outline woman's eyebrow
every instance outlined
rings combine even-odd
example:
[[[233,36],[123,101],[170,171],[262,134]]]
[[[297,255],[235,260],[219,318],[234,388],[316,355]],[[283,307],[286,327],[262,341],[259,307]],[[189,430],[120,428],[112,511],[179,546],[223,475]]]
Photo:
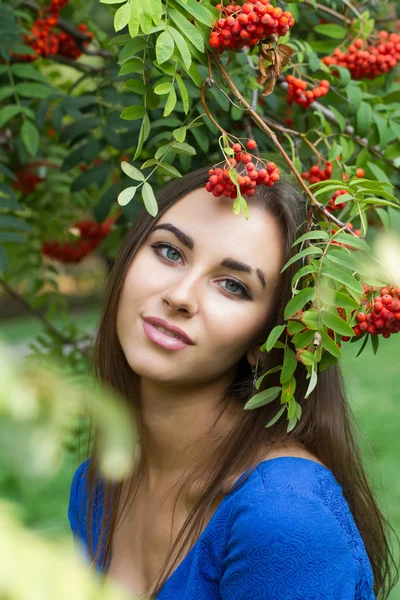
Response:
[[[265,276],[261,269],[253,269],[251,267],[232,258],[227,257],[221,262],[221,266],[227,267],[233,270],[246,272],[252,275],[254,270],[256,272],[263,288],[267,287],[266,286]],[[175,226],[169,223],[163,223],[155,226],[151,231],[155,231],[159,229],[163,229],[169,231],[174,234],[181,243],[189,249],[193,250],[195,243],[192,237],[185,233]]]

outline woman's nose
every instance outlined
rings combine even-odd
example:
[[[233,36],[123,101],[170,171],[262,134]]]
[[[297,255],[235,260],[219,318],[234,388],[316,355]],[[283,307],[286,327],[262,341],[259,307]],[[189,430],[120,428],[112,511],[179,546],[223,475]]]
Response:
[[[196,287],[197,279],[192,276],[187,276],[189,277],[182,278],[173,285],[170,286],[162,292],[161,297],[164,302],[174,311],[185,311],[191,314],[195,314],[198,310],[197,288]]]

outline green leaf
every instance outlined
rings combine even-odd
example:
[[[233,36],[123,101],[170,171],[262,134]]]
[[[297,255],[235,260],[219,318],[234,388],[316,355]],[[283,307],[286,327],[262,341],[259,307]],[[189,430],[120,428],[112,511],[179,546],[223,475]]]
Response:
[[[146,108],[142,105],[134,105],[124,109],[120,116],[122,119],[129,120],[136,120],[142,118],[143,118],[146,113]]]
[[[197,28],[186,18],[182,14],[175,10],[172,9],[168,11],[168,15],[183,34],[184,36],[188,38],[193,45],[202,53],[204,52],[204,42],[201,34]]]
[[[315,255],[319,255],[319,257],[322,253],[322,249],[321,248],[316,246],[312,246],[305,249],[301,251],[294,256],[290,259],[289,260],[282,269],[281,273],[287,269],[290,265],[296,262],[305,256],[314,254]]]
[[[8,267],[8,255],[6,249],[0,246],[0,271],[3,275],[7,273]]]
[[[348,84],[351,80],[351,74],[349,70],[346,67],[337,65],[331,65],[330,67],[331,71],[334,71],[339,73],[339,75],[340,81],[343,87],[347,86]]]
[[[328,107],[333,113],[334,115],[340,130],[342,133],[346,128],[346,120],[340,111],[329,103]]]
[[[358,248],[358,249],[366,251],[370,251],[370,248],[366,241],[354,235],[343,232],[332,235],[332,239],[337,242],[343,243],[352,247]]]
[[[340,307],[352,310],[359,308],[359,303],[349,296],[335,290],[321,287],[320,290],[320,296],[323,302],[338,307]]]
[[[361,105],[362,101],[362,93],[361,88],[352,81],[346,86],[346,93],[349,100],[350,104],[354,109],[356,111],[358,111]]]
[[[145,66],[142,60],[138,57],[134,57],[126,61],[121,67],[119,71],[118,76],[124,76],[131,73],[139,73],[144,71]]]
[[[8,105],[0,109],[0,127],[2,127],[9,121],[14,117],[21,112],[21,108],[20,105]]]
[[[151,185],[147,182],[144,182],[142,190],[142,195],[145,206],[147,210],[151,216],[156,216],[158,212],[158,207],[156,199]]]
[[[133,79],[131,79],[124,82],[124,87],[128,90],[140,95],[144,95],[147,93],[147,89],[145,85],[142,81]]]
[[[24,242],[25,244],[27,240],[26,236],[20,235],[22,234],[6,231],[1,231],[0,229],[0,242],[14,242],[19,243]]]
[[[184,67],[187,69],[191,69],[192,59],[191,54],[188,46],[184,38],[178,30],[171,26],[169,26],[167,31],[170,33],[174,40],[182,59]]]
[[[198,147],[206,154],[209,150],[210,144],[210,140],[208,135],[204,128],[200,127],[196,127],[192,128],[189,127],[189,130],[193,136]]]
[[[154,156],[157,160],[161,157],[165,159],[171,151],[172,147],[171,143],[168,143],[158,148]]]
[[[363,342],[358,352],[355,357],[356,358],[363,352],[364,348],[365,348],[370,336],[365,334]]]
[[[134,38],[138,35],[140,23],[139,22],[139,13],[137,0],[130,0],[130,5],[131,13],[130,18],[128,24],[128,29],[130,37]]]
[[[269,427],[275,424],[279,419],[282,415],[283,413],[286,409],[286,405],[284,405],[278,412],[268,423],[265,427]]]
[[[391,184],[391,182],[389,178],[386,174],[379,166],[374,163],[368,161],[367,165],[373,174],[379,182],[386,182],[390,184]]]
[[[30,98],[35,98],[44,99],[54,92],[49,86],[44,85],[40,83],[20,83],[15,86],[15,88],[19,96]]]
[[[174,167],[170,164],[161,162],[160,164],[159,162],[159,169],[166,173],[166,174],[177,178],[182,177],[181,173]]]
[[[21,218],[10,215],[0,215],[0,227],[7,229],[16,229],[26,231],[30,231],[32,228],[32,226]]]
[[[124,173],[130,178],[137,181],[143,181],[146,179],[145,178],[142,172],[132,165],[126,161],[122,161],[121,164],[121,168]]]
[[[345,336],[353,336],[354,332],[347,322],[346,322],[338,316],[331,313],[325,310],[321,310],[320,313],[321,319],[324,325],[329,328],[338,333]]]
[[[286,347],[284,357],[284,361],[282,370],[280,378],[280,383],[283,384],[291,378],[295,371],[297,366],[297,361],[295,352],[288,347]]]
[[[291,317],[296,314],[296,312],[302,309],[306,303],[315,300],[316,292],[315,287],[308,287],[301,290],[294,296],[290,300],[285,308],[284,314],[284,318],[287,319]]]
[[[36,127],[31,121],[25,120],[21,128],[20,134],[23,142],[27,150],[30,155],[34,156],[38,153],[39,143],[40,139],[39,132]]]
[[[177,82],[182,101],[185,114],[188,114],[189,108],[189,96],[185,85],[181,77],[177,72],[175,76]]]
[[[367,136],[370,131],[370,129],[372,122],[372,110],[370,105],[365,102],[361,102],[360,106],[356,114],[356,133],[362,137]]]
[[[126,0],[100,0],[101,3],[108,4],[120,4]]]
[[[168,31],[164,31],[158,36],[156,44],[156,57],[159,64],[165,62],[170,59],[174,51],[175,45],[174,40],[170,32]]]
[[[168,94],[173,86],[172,82],[166,82],[160,84],[155,87],[154,92],[159,95],[161,95]]]
[[[22,79],[26,80],[26,79],[30,80],[37,81],[44,84],[48,84],[46,77],[32,65],[25,64],[19,63],[11,65],[11,70],[14,75]]]
[[[192,156],[196,154],[196,149],[192,146],[186,143],[174,142],[173,146],[172,147],[178,155],[179,154],[183,154],[187,155]]]
[[[119,7],[114,16],[114,28],[116,32],[124,28],[128,23],[130,19],[131,15],[131,7],[129,2],[126,2],[123,6]]]
[[[322,268],[322,274],[325,276],[335,280],[344,285],[348,288],[359,294],[363,294],[364,292],[362,285],[359,281],[350,275],[339,269],[330,265],[329,264],[329,268],[325,263]]]
[[[152,14],[152,18],[155,25],[160,25],[162,18],[162,1],[160,0],[150,0],[150,9]]]
[[[325,255],[327,260],[340,265],[343,267],[347,268],[353,272],[357,272],[358,268],[357,262],[353,255],[349,253],[349,252],[345,250],[340,251],[333,250],[335,249],[330,248],[326,255]]]
[[[261,352],[268,352],[272,349],[282,333],[285,329],[286,328],[286,324],[283,325],[275,326],[270,333],[265,343],[261,348]]]
[[[187,129],[186,127],[181,127],[179,128],[174,130],[173,133],[174,138],[179,142],[183,143],[186,137]]]
[[[371,342],[374,354],[375,355],[376,355],[379,347],[379,340],[378,336],[370,336],[371,338]]]
[[[296,334],[296,335],[292,337],[291,342],[296,348],[300,348],[301,349],[305,348],[313,341],[315,334],[316,333],[312,330],[308,330],[308,328],[306,331],[300,332]]]
[[[319,272],[316,266],[311,264],[312,265],[306,265],[304,266],[293,276],[291,284],[293,288],[295,286],[297,282],[301,277],[309,275],[311,273],[315,273]]]
[[[171,114],[171,113],[174,109],[176,105],[177,99],[176,93],[174,87],[171,87],[165,106],[163,114],[164,117],[166,117]]]
[[[243,408],[245,410],[252,410],[258,408],[267,404],[273,401],[277,398],[280,393],[282,388],[279,386],[274,386],[256,394],[247,402]]]
[[[307,399],[314,389],[317,383],[317,374],[315,365],[316,364],[312,365],[312,371],[310,381],[308,388],[304,397]]]
[[[137,188],[137,186],[131,186],[121,191],[117,199],[118,203],[120,206],[124,206],[128,204],[134,196],[136,192]]]
[[[322,338],[322,344],[323,346],[329,353],[338,358],[342,358],[342,353],[338,346],[337,345],[328,334],[325,330],[320,330],[319,332]],[[354,332],[352,332],[353,336]]]
[[[328,23],[330,24],[323,24],[314,26],[314,31],[315,31],[328,37],[337,40],[343,39],[346,37],[347,33],[346,29],[336,24]]]
[[[292,247],[306,240],[315,239],[329,240],[329,236],[327,232],[320,230],[322,231],[311,231],[303,235],[295,241],[292,245]]]
[[[305,311],[302,316],[302,320],[305,325],[310,329],[317,330],[318,328],[318,311],[314,309],[310,309],[310,310]]]
[[[288,403],[293,397],[294,393],[296,389],[296,380],[294,376],[293,376],[282,386],[281,403],[281,404]]]
[[[181,5],[186,11],[198,21],[211,28],[213,18],[210,12],[203,6],[195,0],[189,0],[186,2],[183,0],[177,0],[177,3]]]
[[[134,57],[135,54],[144,49],[150,47],[148,43],[142,38],[138,37],[130,41],[121,51],[118,58],[118,62],[120,65],[124,63],[128,60]]]
[[[4,87],[0,88],[0,101],[1,101],[10,96],[14,93],[14,87],[8,86],[2,86]]]
[[[275,367],[262,374],[257,380],[255,384],[255,387],[258,391],[260,387],[262,382],[265,377],[272,373],[274,373],[282,369],[282,367],[283,366],[279,365]]]

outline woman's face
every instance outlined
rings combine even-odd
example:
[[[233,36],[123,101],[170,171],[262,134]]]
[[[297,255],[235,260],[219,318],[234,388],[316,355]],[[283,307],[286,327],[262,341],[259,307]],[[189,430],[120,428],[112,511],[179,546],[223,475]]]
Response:
[[[283,240],[278,224],[271,215],[254,206],[249,205],[249,219],[232,213],[232,199],[215,197],[204,189],[200,188],[188,194],[174,205],[154,224],[154,228],[135,256],[126,274],[117,313],[117,334],[128,364],[140,376],[169,384],[191,384],[211,381],[228,375],[244,355],[251,356],[272,306],[273,289],[278,281],[283,258]],[[145,330],[158,334],[142,319],[155,316],[183,330],[193,342],[180,349],[167,349],[149,337]],[[233,269],[228,260],[247,265],[251,271]],[[178,236],[165,228],[168,224],[178,232]]]

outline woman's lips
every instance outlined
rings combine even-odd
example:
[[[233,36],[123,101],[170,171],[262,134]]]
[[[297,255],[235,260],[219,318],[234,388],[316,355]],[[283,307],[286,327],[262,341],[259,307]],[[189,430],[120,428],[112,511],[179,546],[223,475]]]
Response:
[[[178,338],[172,337],[159,331],[156,327],[145,321],[143,321],[143,327],[146,334],[150,340],[167,349],[173,350],[177,350],[186,348],[190,345]]]

